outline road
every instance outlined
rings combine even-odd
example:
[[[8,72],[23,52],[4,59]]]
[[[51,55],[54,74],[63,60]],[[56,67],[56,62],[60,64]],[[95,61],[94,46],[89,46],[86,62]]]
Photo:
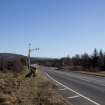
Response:
[[[71,72],[67,73],[69,72],[60,71],[52,69],[46,67],[45,69],[44,67],[44,71],[45,71],[47,75],[50,80],[58,85],[58,91],[62,94],[63,94],[65,98],[66,96],[68,100],[74,105],[105,105],[105,78],[103,77],[98,77],[90,75],[83,74],[75,72]]]

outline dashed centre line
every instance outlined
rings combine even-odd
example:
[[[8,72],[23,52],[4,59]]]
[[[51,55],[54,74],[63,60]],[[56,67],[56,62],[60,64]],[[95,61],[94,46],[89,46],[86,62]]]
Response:
[[[57,89],[60,90],[68,90],[65,88],[61,89]]]
[[[66,98],[72,99],[80,97],[79,95],[75,95],[75,96],[68,97]]]

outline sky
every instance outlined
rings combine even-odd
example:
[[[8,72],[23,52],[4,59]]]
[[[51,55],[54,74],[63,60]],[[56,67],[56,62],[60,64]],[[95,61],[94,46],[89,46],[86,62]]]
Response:
[[[83,54],[84,52],[91,53],[96,47],[99,51],[101,48],[104,52],[105,50],[105,0],[0,0],[0,53],[14,53],[27,55],[28,51],[28,43],[32,44],[31,48],[40,48],[40,50],[38,51],[33,51],[30,55],[37,57],[54,57],[58,57],[56,58],[68,56],[66,55],[72,56],[76,54]]]

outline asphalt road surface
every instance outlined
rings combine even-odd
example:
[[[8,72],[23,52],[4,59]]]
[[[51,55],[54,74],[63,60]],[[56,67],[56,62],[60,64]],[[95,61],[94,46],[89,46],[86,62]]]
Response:
[[[56,84],[57,86],[58,84],[58,91],[65,97],[74,105],[105,105],[105,78],[103,77],[98,77],[90,75],[83,74],[75,72],[69,72],[69,73],[67,72],[55,70],[51,68],[47,68],[47,67],[43,69],[50,80]]]

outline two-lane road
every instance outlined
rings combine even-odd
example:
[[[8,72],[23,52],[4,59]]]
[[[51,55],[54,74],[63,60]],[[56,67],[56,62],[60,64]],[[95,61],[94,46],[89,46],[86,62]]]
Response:
[[[103,77],[97,77],[89,75],[73,72],[63,72],[54,70],[50,70],[50,68],[44,68],[44,70],[49,78],[53,80],[55,82],[62,86],[61,92],[64,96],[68,98],[73,105],[105,105],[105,78]]]

